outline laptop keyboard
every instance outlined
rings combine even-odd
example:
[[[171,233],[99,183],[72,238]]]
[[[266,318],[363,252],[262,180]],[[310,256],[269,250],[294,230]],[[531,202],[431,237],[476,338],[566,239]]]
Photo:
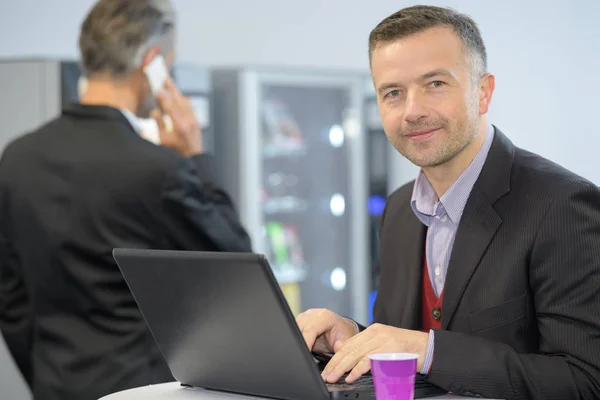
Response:
[[[373,380],[371,375],[364,375],[351,384],[346,383],[345,380],[348,374],[344,374],[340,380],[335,383],[331,383],[327,384],[327,387],[339,389],[355,389],[368,388],[373,387]]]
[[[373,380],[372,375],[369,374],[363,375],[353,383],[351,384],[346,383],[345,380],[348,374],[344,374],[338,382],[334,383],[327,384],[327,387],[331,388],[342,389],[360,389],[373,387]],[[432,385],[426,382],[421,374],[416,374],[415,381],[415,388],[424,387],[428,387]]]

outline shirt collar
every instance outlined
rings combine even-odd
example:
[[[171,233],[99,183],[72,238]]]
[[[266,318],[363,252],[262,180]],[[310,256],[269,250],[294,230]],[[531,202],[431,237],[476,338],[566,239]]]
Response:
[[[136,115],[130,111],[126,109],[119,109],[122,113],[127,119],[135,131],[136,133],[140,134],[141,132],[141,127],[139,123],[139,121]]]
[[[489,124],[484,141],[480,149],[465,171],[458,178],[440,200],[432,186],[423,172],[420,170],[415,181],[411,201],[412,210],[424,225],[429,226],[433,217],[439,215],[445,211],[448,216],[454,224],[458,224],[462,216],[467,200],[474,185],[477,180],[482,169],[490,149],[494,135],[494,128]]]

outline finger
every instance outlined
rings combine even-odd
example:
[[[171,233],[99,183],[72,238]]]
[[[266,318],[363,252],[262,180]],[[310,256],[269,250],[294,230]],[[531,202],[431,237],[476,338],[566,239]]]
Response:
[[[182,99],[182,107],[186,109],[193,117],[194,118],[196,118],[196,116],[194,108],[192,102],[190,98],[186,96],[183,96]]]
[[[304,325],[303,324],[303,323],[306,317],[304,312],[299,314],[295,317],[295,319],[296,323],[301,330]]]
[[[167,114],[165,114],[162,119],[163,119],[165,132],[170,133],[173,131],[173,122],[171,117]]]
[[[160,111],[164,114],[168,115],[172,115],[177,114],[177,111],[174,103],[171,97],[163,92],[160,92],[157,96],[157,101]]]
[[[370,360],[368,355],[362,358],[351,371],[346,378],[346,383],[351,384],[355,382],[359,378],[370,370],[371,366]]]
[[[322,377],[325,382],[333,383],[338,381],[344,373],[355,365],[347,365],[353,357],[348,355],[356,351],[356,345],[360,343],[363,339],[362,335],[357,335],[349,340],[337,350],[322,372]]]
[[[333,347],[333,352],[336,353],[341,349],[344,343],[343,341],[339,340],[338,340],[334,342]]]
[[[317,334],[309,325],[310,321],[310,317],[305,313],[301,313],[296,317],[296,321],[297,325],[303,336],[305,342],[308,347],[311,351],[317,338]]]
[[[295,319],[297,325],[300,331],[302,331],[306,328],[308,317],[307,319],[306,313],[301,313],[297,315]]]
[[[339,350],[330,361],[327,365],[322,374],[324,380],[331,383],[336,382],[341,378],[343,374],[353,369],[364,356],[377,347],[376,335],[372,332],[367,330],[349,339]]]
[[[308,327],[301,331],[305,342],[309,350],[312,350],[315,344],[318,335],[315,330]]]
[[[151,111],[150,115],[156,122],[160,133],[161,132],[165,132],[166,130],[165,124],[164,122],[163,115],[160,110],[154,109],[156,110]]]
[[[172,78],[169,77],[165,82],[165,88],[169,96],[177,106],[183,106],[185,98],[184,97],[176,85]]]

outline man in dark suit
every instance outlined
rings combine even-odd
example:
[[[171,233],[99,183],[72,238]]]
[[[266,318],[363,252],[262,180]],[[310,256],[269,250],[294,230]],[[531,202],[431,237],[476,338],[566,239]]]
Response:
[[[250,239],[240,223],[229,197],[213,179],[208,156],[203,153],[201,132],[190,103],[169,80],[158,98],[160,111],[157,116],[162,147],[141,138],[137,116],[146,117],[156,104],[142,69],[161,53],[171,65],[174,41],[174,15],[168,0],[100,0],[82,24],[80,40],[82,61],[89,83],[80,103],[69,107],[57,118],[33,132],[15,140],[6,148],[0,161],[0,328],[17,363],[30,384],[36,400],[95,400],[112,392],[173,379],[112,257],[112,250],[116,247],[251,252]],[[172,124],[166,128],[162,113],[169,116]]]
[[[495,84],[493,75],[486,72],[486,51],[477,26],[470,18],[454,11],[435,7],[417,6],[401,10],[382,21],[370,34],[371,70],[385,131],[396,149],[421,169],[417,179],[390,195],[381,225],[381,282],[374,312],[375,325],[365,328],[326,310],[310,310],[296,317],[309,348],[322,352],[336,352],[323,373],[324,380],[332,383],[350,370],[350,383],[369,370],[369,353],[407,352],[419,354],[417,372],[424,374],[431,383],[458,394],[507,399],[600,399],[600,192],[594,184],[537,155],[515,147],[501,131],[487,122],[486,116]]]

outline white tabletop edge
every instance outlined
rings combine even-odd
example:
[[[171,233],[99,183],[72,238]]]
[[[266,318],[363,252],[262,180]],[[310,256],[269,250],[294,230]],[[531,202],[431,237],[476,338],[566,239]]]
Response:
[[[214,400],[241,399],[256,400],[260,398],[213,391],[200,388],[195,388],[183,387],[177,382],[171,382],[162,384],[145,386],[127,390],[116,393],[103,397],[98,400],[151,400],[155,399],[168,400]],[[463,400],[467,398],[465,397],[450,394],[446,395],[428,398],[438,400]]]

